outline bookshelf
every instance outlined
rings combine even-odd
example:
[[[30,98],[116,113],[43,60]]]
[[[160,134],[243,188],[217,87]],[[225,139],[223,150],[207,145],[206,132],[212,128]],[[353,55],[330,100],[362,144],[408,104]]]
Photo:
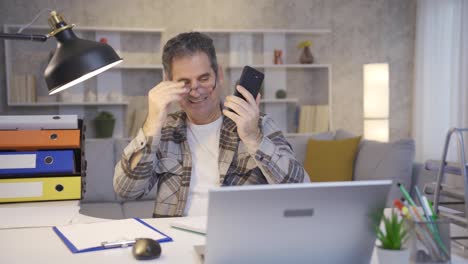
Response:
[[[219,63],[224,67],[226,83],[228,89],[227,93],[233,93],[236,82],[239,78],[243,67],[247,64],[265,73],[264,87],[262,93],[261,110],[271,116],[282,131],[291,136],[307,135],[322,131],[312,131],[312,128],[322,127],[323,131],[332,130],[332,82],[332,65],[319,59],[312,64],[300,64],[296,46],[300,41],[321,39],[330,42],[332,30],[328,29],[234,29],[196,28],[192,30],[202,32],[213,38],[217,52]],[[303,131],[306,126],[306,131],[298,134],[300,121],[299,114],[302,107],[310,105],[328,106],[328,111],[318,111],[324,115],[319,121],[322,125],[301,126]],[[274,50],[281,50],[284,64],[274,64]],[[287,95],[286,99],[276,99],[276,93],[279,89],[286,91]],[[315,122],[316,115],[307,114],[312,118],[309,122]],[[323,129],[323,122],[324,118],[328,120]]]
[[[98,111],[111,111],[117,119],[114,137],[119,138],[130,137],[133,130],[127,126],[135,124],[137,109],[141,113],[141,105],[149,90],[163,79],[163,68],[161,62],[162,45],[161,41],[165,28],[80,27],[76,26],[73,31],[80,37],[99,41],[103,37],[125,61],[121,64],[56,96],[49,96],[42,75],[50,51],[56,46],[55,41],[48,41],[43,44],[21,41],[5,41],[7,89],[7,104],[12,107],[19,107],[55,109],[58,114],[77,114],[85,120],[87,126],[93,126],[91,121]],[[319,37],[331,42],[331,29],[199,29],[192,29],[205,33],[213,38],[217,52],[219,62],[224,68],[226,93],[231,95],[244,65],[249,65],[262,71],[266,74],[261,104],[262,111],[270,115],[284,132],[293,135],[298,132],[299,123],[298,110],[305,105],[328,105],[328,127],[332,130],[332,82],[332,66],[320,58],[313,64],[299,64],[296,45],[301,40],[315,40]],[[31,100],[18,100],[14,81],[16,75],[35,76],[35,97]],[[40,34],[50,31],[48,26],[32,26],[23,32]],[[284,64],[274,64],[274,49],[279,49],[283,51]],[[4,32],[16,32],[22,25],[4,25]],[[287,97],[279,100],[275,94],[279,90],[286,91]]]

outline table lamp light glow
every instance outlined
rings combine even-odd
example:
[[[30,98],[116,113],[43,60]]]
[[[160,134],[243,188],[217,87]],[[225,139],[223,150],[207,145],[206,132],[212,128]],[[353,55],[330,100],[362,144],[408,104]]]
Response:
[[[65,21],[56,11],[51,11],[49,21],[52,31],[46,35],[28,34],[0,33],[0,38],[11,39],[17,39],[39,41],[45,41],[50,37],[54,36],[57,41],[57,47],[46,68],[44,74],[45,79],[48,89],[50,95],[57,93],[105,71],[122,62],[124,60],[119,57],[112,47],[107,44],[83,39],[77,37],[72,30],[73,24],[69,25]]]

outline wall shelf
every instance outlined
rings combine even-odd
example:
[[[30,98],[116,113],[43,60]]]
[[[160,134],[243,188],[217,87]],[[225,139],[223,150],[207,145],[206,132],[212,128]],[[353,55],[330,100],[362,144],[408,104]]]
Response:
[[[140,33],[161,33],[165,31],[165,28],[137,28],[115,27],[103,27],[87,26],[83,26],[75,25],[73,28],[74,31],[91,32],[101,31],[102,32],[117,32]],[[49,25],[30,25],[26,30],[30,29],[33,30],[51,30]],[[20,28],[25,25],[13,24],[6,24],[3,29]]]
[[[197,28],[192,30],[204,33],[226,34],[233,33],[251,33],[258,34],[269,33],[292,34],[330,34],[332,31],[329,29],[205,29]]]
[[[299,99],[295,98],[285,98],[283,99],[261,99],[260,103],[298,103],[299,101]]]
[[[110,69],[111,70],[121,69],[136,70],[141,70],[154,69],[161,70],[163,69],[163,65],[161,64],[146,64],[148,65],[142,64],[127,64],[123,63],[120,65],[118,65]]]
[[[32,103],[10,103],[9,106],[16,107],[34,107],[53,106],[120,106],[118,105],[124,106],[128,105],[128,102],[34,102]]]
[[[329,69],[331,65],[329,64],[254,64],[252,65],[248,65],[254,68],[272,68],[272,69],[276,68],[281,69],[286,68],[295,68],[299,69],[306,68],[322,68]],[[244,67],[244,65],[231,65],[226,67],[229,69],[240,69]]]

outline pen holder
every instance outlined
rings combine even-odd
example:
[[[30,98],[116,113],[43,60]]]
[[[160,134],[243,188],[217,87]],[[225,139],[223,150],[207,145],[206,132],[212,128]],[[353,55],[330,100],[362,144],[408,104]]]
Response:
[[[410,263],[450,263],[450,220],[443,218],[432,221],[415,221],[409,220],[410,242],[409,241],[410,255]]]

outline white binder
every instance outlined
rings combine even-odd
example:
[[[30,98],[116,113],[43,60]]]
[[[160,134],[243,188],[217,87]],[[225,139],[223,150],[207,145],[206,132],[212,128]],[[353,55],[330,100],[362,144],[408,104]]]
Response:
[[[0,114],[0,130],[27,130],[50,129],[78,129],[78,115],[5,115],[1,116]]]

